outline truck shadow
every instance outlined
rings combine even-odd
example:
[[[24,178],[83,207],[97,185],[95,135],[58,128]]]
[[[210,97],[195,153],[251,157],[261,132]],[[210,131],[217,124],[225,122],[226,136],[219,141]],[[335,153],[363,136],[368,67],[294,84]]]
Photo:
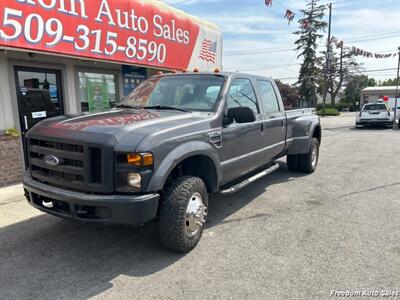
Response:
[[[0,229],[0,279],[0,298],[44,298],[60,298],[86,298],[97,295],[113,287],[112,281],[120,275],[134,277],[144,277],[169,267],[185,256],[164,249],[159,242],[156,222],[151,222],[140,228],[121,227],[115,226],[109,227],[93,225],[84,225],[60,219],[47,215],[40,216],[21,222]],[[286,164],[282,164],[281,169],[274,173],[254,183],[245,189],[229,197],[215,196],[211,197],[208,228],[227,222],[226,218],[242,208],[266,191],[267,186],[295,178],[303,175],[289,172],[286,168]]]

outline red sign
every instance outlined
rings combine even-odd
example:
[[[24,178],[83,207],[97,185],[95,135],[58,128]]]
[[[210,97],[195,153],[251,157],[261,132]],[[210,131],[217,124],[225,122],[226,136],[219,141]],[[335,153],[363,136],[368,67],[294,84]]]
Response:
[[[143,0],[138,1],[132,0],[0,0],[0,46],[13,47],[90,58],[174,69],[187,69],[198,37],[200,25],[188,16],[165,5]]]

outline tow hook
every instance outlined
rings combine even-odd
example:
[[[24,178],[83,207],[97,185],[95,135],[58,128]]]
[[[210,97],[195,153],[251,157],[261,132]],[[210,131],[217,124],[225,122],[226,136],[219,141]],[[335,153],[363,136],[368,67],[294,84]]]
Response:
[[[46,202],[47,201],[42,201],[42,205],[47,208],[53,208],[54,207],[54,203],[52,201]]]

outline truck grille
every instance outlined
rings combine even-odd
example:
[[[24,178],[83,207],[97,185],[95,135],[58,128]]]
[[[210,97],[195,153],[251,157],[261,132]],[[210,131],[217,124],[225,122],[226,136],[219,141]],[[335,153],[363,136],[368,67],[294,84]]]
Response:
[[[102,149],[97,147],[91,147],[81,144],[59,142],[37,139],[30,139],[28,146],[29,163],[32,177],[40,182],[59,187],[66,187],[70,189],[82,191],[96,191],[101,186],[103,178]],[[53,160],[53,163],[48,164],[48,160]]]

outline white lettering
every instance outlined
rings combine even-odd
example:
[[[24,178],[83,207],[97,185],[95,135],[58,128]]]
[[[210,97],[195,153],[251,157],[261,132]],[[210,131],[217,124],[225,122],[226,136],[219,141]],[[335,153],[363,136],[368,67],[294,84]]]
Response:
[[[184,31],[184,44],[189,44],[190,42],[190,40],[189,31]]]
[[[46,9],[55,9],[58,3],[57,11],[67,14],[76,16],[80,16],[83,18],[87,18],[85,4],[84,0],[36,0],[38,4],[42,7]],[[17,0],[17,2],[22,3],[23,3],[35,6],[36,4],[35,0]],[[80,13],[77,12],[76,2],[79,2],[80,6]],[[69,5],[69,10],[66,5],[66,1],[68,1]]]
[[[53,9],[56,5],[56,0],[50,0],[50,4],[46,4],[45,1],[46,0],[38,0],[38,3],[43,7],[47,9]]]
[[[138,20],[138,27],[140,32],[144,34],[146,34],[148,31],[148,23],[146,19],[147,18],[141,17]]]
[[[120,9],[116,9],[117,17],[117,23],[119,27],[127,29],[131,29],[129,27],[128,12],[121,12],[121,10]],[[123,18],[124,20],[121,19]]]
[[[131,24],[132,30],[136,32],[138,29],[136,25],[137,17],[135,14],[134,8],[133,10],[132,8],[130,16],[131,20]]]
[[[94,20],[101,23],[102,22],[102,18],[100,17],[104,16],[108,18],[108,24],[111,25],[115,26],[116,24],[113,19],[109,6],[107,0],[102,0],[102,2],[96,19]]]
[[[155,27],[153,35],[160,38],[163,34],[163,28],[161,24],[162,22],[162,17],[159,15],[154,15],[153,19],[153,23]]]
[[[76,9],[75,2],[78,1],[79,1],[80,5],[80,7],[81,11],[80,16],[84,18],[88,18],[86,14],[85,4],[84,0],[74,0],[70,0],[70,3],[71,9],[69,13],[72,15],[78,15],[77,11],[76,13]]]
[[[17,0],[17,2],[30,4],[31,5],[35,5],[35,2],[32,0]]]

